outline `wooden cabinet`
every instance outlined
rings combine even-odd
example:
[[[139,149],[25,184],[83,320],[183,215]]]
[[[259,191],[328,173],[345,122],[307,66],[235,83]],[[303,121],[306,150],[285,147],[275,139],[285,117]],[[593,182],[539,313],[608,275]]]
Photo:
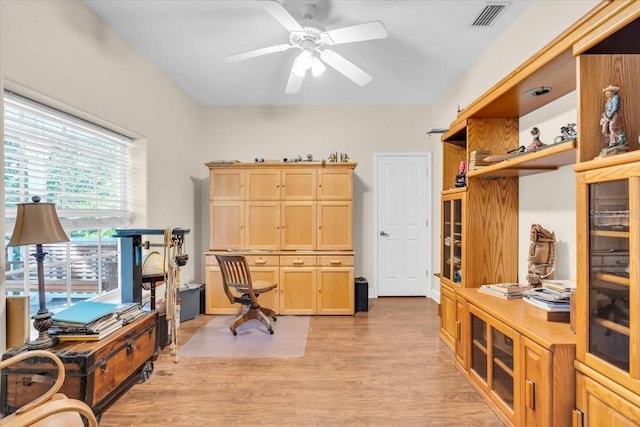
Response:
[[[245,240],[244,203],[240,201],[210,201],[210,248],[242,249],[245,245]]]
[[[620,426],[640,424],[640,335],[640,321],[637,315],[640,311],[640,270],[638,265],[640,245],[640,219],[637,214],[640,203],[640,150],[577,165],[578,175],[578,280],[583,286],[578,289],[577,318],[580,325],[576,366],[580,374],[577,409],[584,417],[584,425],[595,426],[602,420],[616,420]],[[610,389],[618,389],[616,394]]]
[[[473,288],[483,284],[517,280],[518,178],[556,170],[573,163],[577,175],[577,233],[578,263],[576,368],[579,372],[576,393],[578,406],[574,413],[574,425],[640,425],[637,399],[640,394],[640,299],[638,257],[640,229],[637,212],[640,205],[640,123],[637,119],[640,106],[640,36],[640,1],[614,0],[600,2],[586,15],[469,105],[465,106],[442,136],[443,151],[441,298],[441,338],[451,347],[454,310],[451,293],[467,297]],[[456,323],[467,341],[465,347],[454,341],[456,362],[469,376],[507,423],[518,425],[568,425],[569,397],[574,391],[573,357],[564,333],[556,335],[557,324],[521,317],[507,317],[497,309],[517,306],[492,298],[472,310],[456,310]],[[577,93],[577,137],[557,140],[536,151],[507,155],[508,151],[531,142],[519,142],[520,119],[572,92]],[[621,103],[618,119],[629,143],[629,152],[596,159],[607,144],[600,121],[605,101],[604,87],[618,86]],[[452,244],[453,223],[451,205],[459,193],[464,193],[460,266],[461,280],[456,283],[454,249]],[[513,341],[513,365],[494,361],[493,334],[497,331]],[[505,160],[473,168],[473,156],[478,150],[509,157]],[[467,161],[466,188],[452,189],[460,162]],[[513,406],[503,394],[508,377],[513,377]],[[528,90],[542,85],[552,89],[543,96],[525,96]],[[495,372],[508,373],[500,389],[492,388]],[[502,329],[496,319],[513,331]],[[471,339],[479,329],[485,332]],[[558,130],[567,122],[557,122]],[[465,258],[465,250],[474,252]]]
[[[520,300],[503,300],[481,293],[476,289],[461,289],[457,291],[461,306],[459,318],[463,350],[459,352],[456,365],[478,390],[505,423],[520,426],[571,426],[571,414],[575,404],[575,370],[573,366],[576,348],[576,339],[568,324],[543,321],[528,311],[528,305]]]
[[[450,286],[443,283],[442,285],[441,283],[439,313],[440,319],[440,337],[445,344],[451,349],[455,348],[457,338],[458,322],[458,311],[455,291]]]
[[[319,163],[271,164],[249,164],[237,163],[225,165],[209,162],[210,174],[210,250],[243,249],[274,250],[353,250],[353,222],[352,186],[354,163],[336,163],[323,166]]]
[[[640,87],[636,76],[640,73],[640,2],[615,1],[604,9],[610,13],[599,28],[575,45],[580,105],[578,116],[580,142],[578,163],[573,167],[577,173],[577,244],[578,250],[577,329],[578,339],[576,369],[578,370],[576,424],[583,426],[609,425],[622,426],[640,425],[640,288],[640,218],[638,214],[640,207],[640,123],[637,119],[640,109]],[[605,99],[602,89],[610,85],[618,86],[621,99],[618,121],[629,142],[629,152],[598,158],[600,151],[606,144],[599,121]]]
[[[237,312],[238,308],[231,305],[223,291],[220,274],[213,255],[218,251],[233,251],[251,258],[250,267],[252,274],[278,283],[278,289],[261,297],[261,303],[280,314],[353,314],[355,307],[354,299],[353,248],[353,173],[356,163],[334,163],[324,164],[311,162],[293,163],[236,163],[222,164],[214,162],[206,164],[210,171],[210,252],[206,252],[206,314],[229,314]],[[256,251],[260,252],[266,264],[257,265],[254,258]]]
[[[244,231],[245,239],[245,243],[242,247],[260,250],[276,250],[280,248],[281,236],[281,209],[279,201],[252,201],[245,201]]]
[[[317,225],[316,202],[306,201],[282,201],[282,211],[281,248],[284,250],[312,250],[316,248],[317,244]]]
[[[441,218],[442,222],[441,229],[441,281],[449,286],[462,285],[462,280],[464,244],[465,240],[463,237],[464,229],[465,197],[466,193],[464,188],[455,190],[443,191],[442,195],[441,212]]]
[[[574,412],[574,427],[597,427],[604,426],[627,427],[637,427],[640,423],[640,396],[625,389],[605,378],[599,378],[606,386],[593,379],[598,377],[596,373],[590,372],[591,377],[578,371],[577,378],[577,408]]]
[[[352,202],[348,201],[319,201],[317,204],[318,228],[317,239],[317,249],[322,250],[329,250],[333,249],[342,250],[350,250],[353,246],[352,238],[353,234],[352,225]]]
[[[455,322],[456,327],[455,332],[455,343],[454,348],[456,365],[462,369],[466,369],[467,352],[466,351],[465,339],[467,332],[467,325],[469,324],[468,315],[469,317],[466,301],[462,296],[456,294],[456,310],[457,314]]]
[[[316,260],[314,256],[282,256],[280,263],[280,314],[289,314],[310,315],[317,314],[317,285]]]
[[[338,314],[353,314],[353,310],[355,306],[354,284],[353,261],[353,257],[349,256],[334,255],[328,256],[318,256],[317,283],[317,314],[337,315]]]

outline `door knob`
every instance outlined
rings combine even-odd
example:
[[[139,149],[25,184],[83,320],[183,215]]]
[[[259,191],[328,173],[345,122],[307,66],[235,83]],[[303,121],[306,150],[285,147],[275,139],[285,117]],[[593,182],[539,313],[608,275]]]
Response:
[[[380,236],[389,236],[389,234],[385,233],[387,232],[381,231],[379,232]]]

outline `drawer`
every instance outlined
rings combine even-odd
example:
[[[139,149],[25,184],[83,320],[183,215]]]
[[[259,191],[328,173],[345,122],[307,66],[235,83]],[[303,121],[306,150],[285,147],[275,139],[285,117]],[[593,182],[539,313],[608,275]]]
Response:
[[[280,265],[283,266],[299,267],[308,266],[316,266],[316,256],[280,256]]]
[[[318,266],[343,267],[348,267],[353,266],[353,256],[337,255],[335,256],[326,255],[318,257]]]
[[[218,266],[218,263],[216,258],[214,254],[205,254],[205,265],[208,266]]]
[[[251,255],[246,257],[247,262],[250,267],[275,266],[279,266],[279,257],[276,255]]]

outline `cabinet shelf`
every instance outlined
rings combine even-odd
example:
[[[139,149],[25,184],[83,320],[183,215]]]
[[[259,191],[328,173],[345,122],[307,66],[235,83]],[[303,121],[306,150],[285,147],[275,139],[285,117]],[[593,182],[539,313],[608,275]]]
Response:
[[[591,233],[592,236],[604,237],[608,237],[623,238],[628,239],[629,237],[629,232],[627,231],[602,230],[601,230],[592,230]]]
[[[613,274],[607,273],[595,273],[594,275],[595,279],[628,287],[630,286],[630,279],[627,277],[618,276]]]
[[[506,373],[511,377],[515,376],[514,375],[513,369],[500,359],[494,356],[493,361],[496,365],[497,365]]]
[[[487,349],[486,344],[477,339],[475,339],[472,341],[474,346],[475,347],[479,350],[485,354],[487,353]]]
[[[630,328],[619,324],[609,320],[596,317],[592,317],[592,322],[597,324],[603,327],[624,335],[626,336],[630,336]]]
[[[516,177],[530,175],[555,170],[562,166],[574,164],[576,160],[576,152],[577,140],[562,143],[545,148],[538,151],[523,154],[497,163],[474,170],[467,173],[467,178],[480,177],[488,178],[493,177]]]

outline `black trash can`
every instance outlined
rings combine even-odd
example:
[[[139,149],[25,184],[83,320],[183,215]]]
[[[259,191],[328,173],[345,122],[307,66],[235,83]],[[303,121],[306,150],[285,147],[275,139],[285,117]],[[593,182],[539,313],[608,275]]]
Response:
[[[368,283],[365,277],[356,277],[355,280],[355,312],[361,311],[365,312],[368,311]]]

